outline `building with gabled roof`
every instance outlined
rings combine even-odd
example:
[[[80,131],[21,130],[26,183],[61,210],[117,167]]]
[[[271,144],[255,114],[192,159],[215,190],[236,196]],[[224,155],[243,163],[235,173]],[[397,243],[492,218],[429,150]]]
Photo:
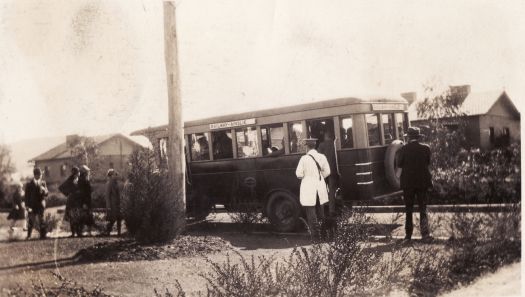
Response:
[[[457,95],[460,102],[460,111],[466,115],[467,127],[467,139],[473,147],[478,147],[482,149],[489,149],[495,147],[508,145],[514,142],[520,143],[520,112],[505,91],[472,92],[469,85],[451,86],[451,92]],[[424,125],[426,121],[418,117],[417,112],[417,99],[408,107],[409,118],[414,126]],[[443,119],[448,121],[448,125],[452,127],[456,124],[453,119]]]
[[[66,136],[66,141],[31,159],[29,162],[33,163],[35,167],[39,167],[43,170],[44,178],[48,184],[56,184],[65,180],[70,173],[72,166],[79,166],[75,162],[74,157],[72,153],[72,149],[75,145],[82,137],[77,135]],[[142,146],[141,144],[121,134],[120,133],[88,137],[97,147],[97,158],[99,162],[99,169],[103,171],[112,168],[123,174],[127,173],[128,165],[128,158],[134,149]]]

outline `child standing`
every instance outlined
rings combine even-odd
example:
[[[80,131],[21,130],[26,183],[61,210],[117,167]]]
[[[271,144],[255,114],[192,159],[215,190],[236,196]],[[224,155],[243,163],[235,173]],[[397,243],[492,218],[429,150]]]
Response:
[[[9,213],[7,219],[12,220],[10,224],[9,231],[9,238],[11,238],[14,232],[14,228],[18,220],[23,220],[25,224],[26,213],[25,204],[23,200],[24,193],[22,184],[18,183],[14,186],[16,187],[14,192],[12,195],[12,199],[13,207]]]

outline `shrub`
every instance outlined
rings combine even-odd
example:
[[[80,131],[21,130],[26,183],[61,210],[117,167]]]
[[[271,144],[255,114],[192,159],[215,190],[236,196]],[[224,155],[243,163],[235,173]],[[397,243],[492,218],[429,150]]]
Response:
[[[507,148],[500,148],[485,152],[473,151],[464,151],[461,155],[449,158],[456,161],[449,167],[442,166],[432,169],[434,187],[432,194],[432,198],[437,201],[446,202],[493,203],[513,203],[521,201],[521,170],[520,165],[521,161],[520,150],[520,145],[514,144]]]
[[[495,213],[456,213],[449,221],[449,230],[453,235],[447,245],[445,254],[435,252],[432,248],[417,250],[416,260],[411,268],[412,280],[409,286],[409,292],[419,296],[435,296],[440,293],[451,290],[459,284],[469,284],[476,278],[486,272],[493,271],[504,265],[521,260],[521,212],[520,204],[516,204],[509,212]]]
[[[46,199],[46,207],[51,208],[49,207],[54,207],[61,206],[65,205],[67,200],[67,197],[66,197],[60,193],[50,193]]]
[[[185,215],[179,212],[174,199],[171,195],[173,185],[166,171],[158,171],[155,165],[155,156],[153,150],[141,148],[141,149],[134,151],[130,157],[131,168],[129,180],[123,192],[123,198],[121,202],[125,221],[128,232],[139,242],[144,243],[166,242],[174,238],[180,231],[176,225],[176,220],[178,215]]]
[[[378,249],[374,249],[368,241],[371,230],[368,226],[369,218],[362,213],[346,212],[338,222],[333,241],[328,243],[316,243],[310,248],[295,248],[285,261],[277,261],[272,257],[262,257],[247,259],[238,253],[239,264],[233,263],[228,255],[226,262],[221,264],[210,261],[213,271],[203,276],[207,281],[207,296],[365,296],[383,294],[387,293],[398,283],[403,283],[402,272],[404,261],[409,256],[409,249],[393,250],[389,253],[382,254]]]

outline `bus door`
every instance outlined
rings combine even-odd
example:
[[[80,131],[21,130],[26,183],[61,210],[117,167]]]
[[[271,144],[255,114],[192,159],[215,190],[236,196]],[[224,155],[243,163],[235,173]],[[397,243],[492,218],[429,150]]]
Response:
[[[258,204],[256,192],[257,185],[256,166],[256,159],[259,155],[259,145],[260,139],[255,126],[252,126],[235,129],[234,145],[235,167],[235,175],[232,188],[231,199],[231,206],[234,208],[246,209],[246,207],[251,207]]]

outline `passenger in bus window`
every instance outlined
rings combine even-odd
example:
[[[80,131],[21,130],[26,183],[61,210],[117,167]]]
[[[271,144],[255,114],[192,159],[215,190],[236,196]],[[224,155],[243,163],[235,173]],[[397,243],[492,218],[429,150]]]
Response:
[[[231,134],[225,131],[217,131],[212,134],[213,138],[213,145],[214,159],[220,159],[233,158],[233,150]]]
[[[308,222],[309,230],[314,238],[319,238],[320,234],[320,221],[324,220],[324,209],[323,205],[328,202],[328,190],[324,179],[330,175],[330,167],[326,158],[323,154],[318,153],[315,149],[317,139],[309,138],[302,141],[306,149],[306,154],[302,156],[296,169],[296,176],[301,179],[300,192],[300,204],[304,207]]]
[[[337,166],[337,157],[334,139],[330,131],[326,131],[323,137],[323,141],[319,145],[318,152],[326,157],[329,165],[331,174],[326,178],[329,190],[328,194],[329,204],[329,213],[330,217],[335,217],[335,192],[338,186],[339,173]]]
[[[284,137],[281,141],[281,146],[280,148],[276,146],[273,146],[270,148],[271,152],[266,156],[280,156],[284,154]]]

